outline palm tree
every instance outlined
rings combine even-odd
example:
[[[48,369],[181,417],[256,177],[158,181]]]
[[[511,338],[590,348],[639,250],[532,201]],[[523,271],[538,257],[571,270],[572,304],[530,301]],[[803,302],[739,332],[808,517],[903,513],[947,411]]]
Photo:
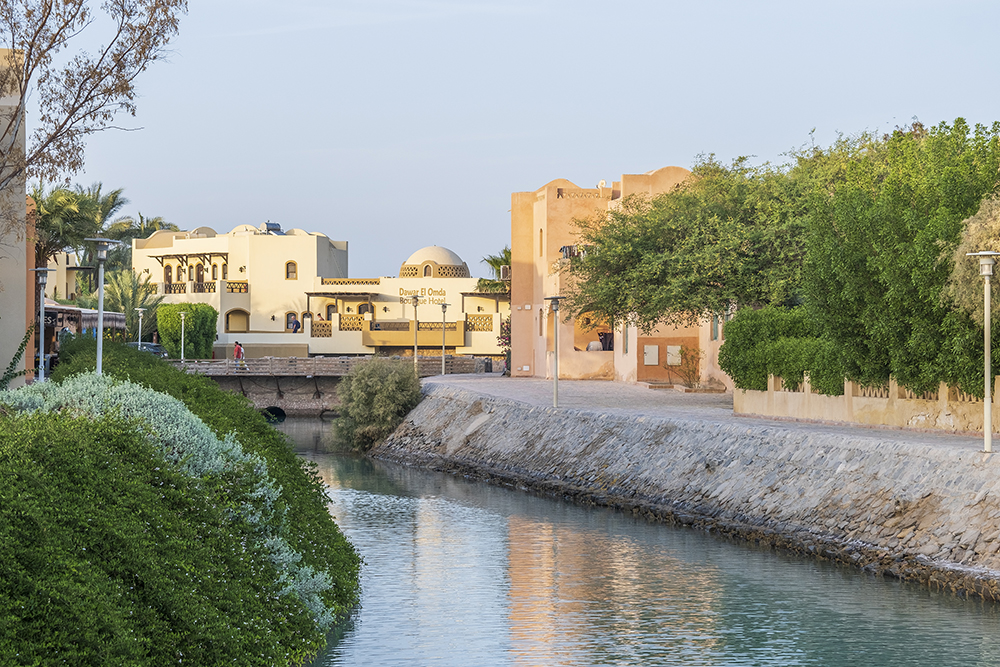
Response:
[[[163,217],[146,218],[139,212],[137,220],[128,215],[118,218],[107,227],[106,233],[109,238],[122,241],[108,253],[108,266],[116,270],[122,270],[131,269],[131,240],[136,239],[143,239],[162,229],[167,229],[173,231],[180,231],[176,225],[166,222]]]
[[[64,188],[54,188],[48,192],[41,182],[33,186],[30,194],[35,203],[35,266],[45,267],[49,260],[59,252],[69,248],[78,249],[84,245],[84,239],[97,234],[100,230],[91,202],[81,197],[77,192]]]
[[[141,281],[135,272],[130,269],[109,273],[105,290],[105,310],[124,313],[126,317],[126,325],[130,339],[136,339],[139,318],[135,308],[144,308],[143,329],[143,337],[156,328],[155,318],[156,310],[165,297],[161,295],[157,296],[155,284],[150,284],[150,277],[146,276]]]
[[[124,188],[116,189],[106,194],[102,194],[103,183],[97,182],[86,188],[77,184],[74,189],[79,198],[89,202],[89,208],[94,216],[100,229],[104,229],[108,221],[116,213],[130,202],[123,195]]]
[[[501,252],[495,255],[488,255],[481,260],[491,267],[493,278],[479,278],[476,288],[478,292],[495,293],[510,293],[510,280],[501,280],[501,266],[511,266],[511,249],[507,245]]]

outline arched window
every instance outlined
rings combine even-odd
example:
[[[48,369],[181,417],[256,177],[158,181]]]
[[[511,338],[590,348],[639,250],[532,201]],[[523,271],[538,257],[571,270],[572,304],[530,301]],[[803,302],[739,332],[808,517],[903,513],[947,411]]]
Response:
[[[244,333],[249,331],[249,315],[245,310],[235,309],[227,313],[225,319],[226,332],[239,333]]]
[[[202,283],[204,282],[205,274],[204,265],[199,263],[196,267],[196,282]]]
[[[425,265],[423,272],[424,277],[431,277],[432,275],[432,267],[429,265]]]
[[[227,281],[228,277],[228,264],[223,264],[222,269],[222,279]]]
[[[288,280],[293,280],[297,279],[297,266],[295,261],[286,262],[285,268],[286,278]]]
[[[334,302],[333,304],[328,304],[326,308],[327,320],[333,320],[332,315],[337,313],[337,306]]]
[[[164,266],[164,282],[167,284],[171,284],[173,281],[172,267],[169,264]]]
[[[212,268],[212,279],[213,281],[218,280],[218,265],[213,263]]]
[[[367,303],[363,303],[358,306],[358,314],[365,314],[371,312],[371,304]]]
[[[301,322],[298,329],[296,329],[295,325],[298,321],[297,316],[295,312],[287,312],[285,316],[286,328],[286,332],[296,332],[301,329]]]

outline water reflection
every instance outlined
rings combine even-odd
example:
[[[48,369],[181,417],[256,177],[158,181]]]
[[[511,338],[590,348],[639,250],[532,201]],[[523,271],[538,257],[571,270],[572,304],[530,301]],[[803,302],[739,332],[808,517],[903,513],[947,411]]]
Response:
[[[354,458],[312,454],[329,489],[331,511],[365,557],[362,609],[332,636],[330,646],[317,665],[1000,665],[996,606],[978,601],[968,601],[846,569],[733,544],[693,531],[647,523],[612,511],[587,508],[458,479]]]

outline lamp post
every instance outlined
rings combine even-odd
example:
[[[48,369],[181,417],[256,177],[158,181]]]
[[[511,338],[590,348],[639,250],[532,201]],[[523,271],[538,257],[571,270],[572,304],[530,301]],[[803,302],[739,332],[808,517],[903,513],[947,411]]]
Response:
[[[445,358],[446,342],[445,320],[447,307],[450,304],[442,303],[442,353],[441,372],[442,376],[446,374]]]
[[[985,389],[983,402],[984,406],[984,447],[983,451],[988,453],[992,451],[992,397],[991,358],[991,279],[996,256],[1000,255],[1000,252],[988,251],[983,251],[976,253],[967,253],[967,256],[978,256],[980,261],[980,274],[984,279],[984,381]]]
[[[185,359],[184,349],[185,343],[185,325],[186,311],[179,313],[181,320],[181,335],[181,361],[183,362]]]
[[[38,382],[44,382],[44,354],[45,332],[45,287],[47,283],[47,273],[54,270],[46,268],[37,269],[32,269],[36,274],[39,291],[39,322],[38,369]]]
[[[417,308],[419,301],[418,296],[414,295],[412,297],[412,302],[414,310],[414,370],[417,377],[419,380],[418,357],[418,327]]]
[[[141,307],[134,308],[139,314],[139,322],[137,340],[139,344],[139,349],[141,349],[142,336],[142,332],[143,314],[146,309]]]
[[[558,408],[559,351],[558,318],[559,304],[560,300],[565,297],[557,296],[545,297],[546,300],[551,302],[551,308],[554,320],[553,324],[554,334],[554,361],[553,384],[553,407]]]
[[[107,257],[107,252],[109,245],[118,243],[118,241],[101,237],[87,238],[85,240],[96,244],[96,254],[98,262],[98,319],[96,373],[102,376],[103,335],[104,293],[104,263]]]

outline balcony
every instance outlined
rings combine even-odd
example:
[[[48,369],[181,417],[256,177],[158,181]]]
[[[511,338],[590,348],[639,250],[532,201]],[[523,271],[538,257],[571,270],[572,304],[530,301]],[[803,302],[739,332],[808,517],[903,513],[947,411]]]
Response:
[[[217,289],[217,284],[214,280],[210,282],[196,282],[192,283],[192,293],[216,293]]]
[[[362,321],[362,341],[365,346],[408,347],[414,345],[413,321],[390,321],[386,322],[370,321]],[[465,321],[444,323],[444,332],[442,336],[442,322],[419,322],[417,334],[417,345],[424,347],[439,347],[443,344],[452,347],[461,347],[465,345]]]
[[[470,314],[466,316],[466,330],[473,332],[492,332],[494,329],[494,316],[491,314]]]
[[[186,293],[187,283],[183,282],[176,283],[164,283],[164,295],[178,294],[182,294]]]
[[[235,293],[244,294],[249,292],[249,288],[248,281],[232,281],[226,280],[226,293]]]

